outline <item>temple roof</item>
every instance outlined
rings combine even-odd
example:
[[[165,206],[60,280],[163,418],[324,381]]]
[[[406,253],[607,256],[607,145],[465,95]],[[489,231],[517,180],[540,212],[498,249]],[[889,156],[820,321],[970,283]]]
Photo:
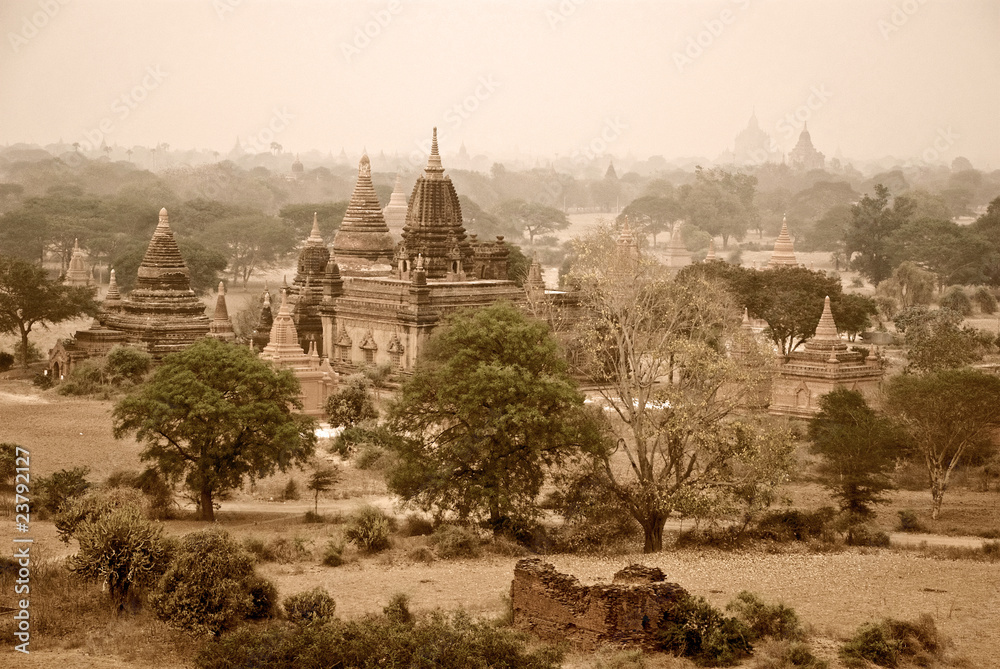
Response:
[[[464,264],[472,260],[473,252],[462,223],[462,213],[458,197],[450,178],[445,176],[438,150],[436,127],[433,131],[432,147],[424,173],[416,182],[410,198],[403,234],[403,247],[410,258],[422,255],[428,279],[442,279],[448,274],[453,256],[457,255]]]
[[[163,207],[159,213],[159,220],[149,245],[138,269],[138,276],[133,293],[150,290],[155,291],[165,291],[189,292],[194,296],[190,286],[190,273],[181,255],[169,224],[168,211]]]
[[[298,285],[304,283],[307,277],[312,276],[319,277],[324,273],[326,265],[330,258],[330,252],[323,239],[320,232],[317,213],[314,211],[314,218],[311,232],[299,254],[296,275],[294,282]]]
[[[288,298],[288,290],[283,290],[281,303],[278,313],[274,318],[271,328],[269,342],[262,352],[262,357],[283,365],[292,366],[308,362],[309,357],[300,345]]]
[[[773,253],[768,263],[768,267],[783,266],[797,266],[798,263],[794,254],[793,244],[788,232],[787,225],[787,221],[783,216],[783,221],[781,230],[775,242]]]
[[[371,165],[366,153],[359,162],[357,181],[342,223],[333,240],[333,254],[345,272],[348,266],[360,262],[372,263],[380,258],[391,259],[393,255],[395,244],[389,231],[371,179]]]
[[[846,350],[847,346],[840,338],[832,313],[830,299],[827,295],[824,302],[824,308],[813,337],[806,341],[805,346],[806,350]]]
[[[226,292],[224,283],[220,281],[218,288],[218,294],[215,311],[210,326],[210,336],[227,341],[231,341],[235,340],[235,334],[233,326],[228,313],[228,309],[225,296]]]
[[[89,282],[89,274],[87,270],[83,252],[80,248],[77,239],[74,239],[74,246],[65,279],[65,282],[69,285],[87,285]]]

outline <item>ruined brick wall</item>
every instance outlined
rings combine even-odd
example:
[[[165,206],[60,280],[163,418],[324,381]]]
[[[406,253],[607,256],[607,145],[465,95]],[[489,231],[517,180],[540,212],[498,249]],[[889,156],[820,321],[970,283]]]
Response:
[[[553,566],[535,558],[521,559],[515,567],[511,591],[514,626],[531,632],[542,639],[555,642],[568,641],[583,649],[592,650],[605,643],[650,646],[654,643],[654,634],[665,610],[675,601],[687,593],[679,585],[667,582],[659,569],[632,565],[617,573],[611,585],[582,586],[575,577],[557,572]]]

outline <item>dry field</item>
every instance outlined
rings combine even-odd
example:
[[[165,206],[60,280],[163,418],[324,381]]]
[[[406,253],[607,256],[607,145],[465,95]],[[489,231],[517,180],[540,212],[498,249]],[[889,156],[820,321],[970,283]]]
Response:
[[[661,567],[670,579],[721,607],[743,589],[792,606],[812,629],[814,650],[840,667],[835,658],[837,643],[862,623],[885,616],[910,619],[929,612],[973,667],[993,668],[1000,643],[1000,570],[996,563],[932,559],[916,553],[856,549],[838,553],[671,551],[653,557],[635,553],[611,556],[552,555],[547,557],[559,570],[576,575],[584,583],[607,581],[616,570],[633,561]],[[367,557],[347,548],[348,564],[335,568],[323,566],[319,559],[325,543],[342,538],[343,524],[303,524],[303,513],[313,505],[306,491],[298,502],[274,502],[291,476],[302,486],[303,474],[290,473],[268,479],[222,504],[218,522],[239,537],[301,539],[311,554],[289,564],[263,563],[260,570],[276,583],[282,596],[321,585],[334,594],[340,616],[353,617],[377,611],[397,592],[409,594],[414,611],[460,607],[489,617],[502,614],[516,557],[491,555],[477,559],[423,562],[410,556],[428,542],[425,537],[397,538],[390,552]],[[0,381],[0,441],[16,442],[32,450],[32,474],[44,475],[65,467],[88,465],[96,482],[116,470],[140,468],[137,443],[112,439],[108,402],[65,398],[51,391],[40,392],[22,381]],[[69,638],[32,638],[39,650],[27,658],[1,650],[0,666],[85,668],[139,666],[183,667],[183,659],[134,650],[141,645],[171,647],[173,636],[149,619],[142,624],[114,620]],[[1000,491],[949,490],[942,519],[930,529],[964,535],[970,528],[1000,530]],[[376,476],[347,467],[339,490],[320,501],[320,512],[338,521],[365,502],[393,511],[393,502]],[[894,526],[898,509],[927,510],[929,494],[921,491],[899,491],[879,519],[885,528]],[[57,561],[75,549],[60,543],[50,522],[34,522],[33,533],[40,554]],[[830,502],[820,486],[800,480],[783,492],[793,504],[813,508]],[[168,521],[167,532],[181,535],[203,525],[191,520]],[[593,655],[573,654],[566,667],[597,667]],[[661,658],[648,666],[691,667],[687,662]],[[9,546],[12,531],[9,520],[1,524],[0,541]],[[0,606],[5,605],[11,593],[0,593]]]

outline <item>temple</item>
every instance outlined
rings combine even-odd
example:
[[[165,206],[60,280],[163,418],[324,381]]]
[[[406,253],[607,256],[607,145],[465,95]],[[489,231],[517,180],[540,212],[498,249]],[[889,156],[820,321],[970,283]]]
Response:
[[[204,306],[191,288],[189,271],[181,256],[171,229],[166,209],[161,209],[158,224],[139,268],[135,288],[124,298],[120,296],[114,271],[102,306],[89,329],[79,331],[71,338],[58,342],[49,354],[49,368],[57,378],[69,373],[77,362],[86,358],[105,355],[115,345],[128,344],[146,351],[157,360],[170,353],[181,350],[210,333],[211,325]]]
[[[789,161],[792,167],[798,169],[806,171],[824,168],[825,162],[824,154],[815,149],[811,141],[811,137],[806,122],[796,145],[789,155]]]
[[[761,164],[768,162],[776,162],[781,158],[773,139],[761,128],[755,113],[753,112],[746,128],[737,135],[734,141],[734,146],[731,158],[733,163],[740,166]]]
[[[826,296],[822,314],[813,337],[806,342],[801,351],[794,351],[781,361],[772,382],[771,391],[770,414],[809,418],[820,412],[819,398],[836,388],[841,387],[861,392],[870,398],[879,388],[884,372],[879,362],[870,356],[866,358],[861,352],[849,351],[839,336],[830,306],[830,298]]]
[[[75,238],[71,259],[65,277],[64,284],[71,286],[86,286],[90,285],[90,274],[87,269],[83,253],[79,246],[78,242]]]
[[[768,262],[768,267],[788,266],[793,267],[798,265],[794,252],[793,244],[788,232],[787,221],[783,216],[781,231],[776,239],[772,255]]]

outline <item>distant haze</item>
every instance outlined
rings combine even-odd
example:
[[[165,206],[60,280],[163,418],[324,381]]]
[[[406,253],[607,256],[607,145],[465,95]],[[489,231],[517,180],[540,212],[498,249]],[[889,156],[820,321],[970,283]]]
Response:
[[[382,2],[223,0],[5,0],[0,7],[0,143],[103,140],[116,146],[170,144],[171,149],[206,148],[228,153],[238,138],[265,151],[274,140],[287,152],[413,152],[429,139],[431,126],[440,128],[442,151],[453,152],[464,142],[470,154],[564,156],[578,152],[645,157],[715,156],[728,149],[753,112],[783,152],[791,150],[806,115],[814,145],[828,156],[869,159],[888,155],[946,163],[965,155],[978,168],[1000,168],[1000,2],[994,0],[750,0],[615,2],[605,0]]]

